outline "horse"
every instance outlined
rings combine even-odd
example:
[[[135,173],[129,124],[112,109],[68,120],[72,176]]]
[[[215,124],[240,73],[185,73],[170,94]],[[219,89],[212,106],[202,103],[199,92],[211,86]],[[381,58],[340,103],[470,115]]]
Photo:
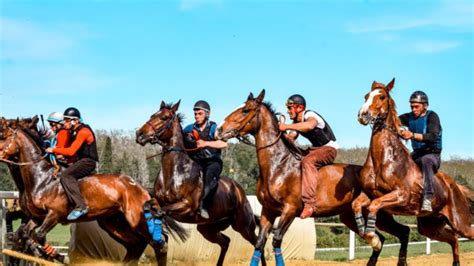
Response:
[[[205,239],[220,246],[221,250],[218,258],[217,265],[222,265],[231,239],[221,232],[230,226],[254,246],[257,242],[255,218],[243,188],[235,181],[223,175],[219,181],[215,193],[211,194],[212,200],[208,209],[209,219],[203,219],[197,211],[203,192],[203,178],[200,166],[187,155],[181,125],[182,115],[177,113],[180,101],[173,105],[162,102],[159,110],[151,116],[149,120],[136,131],[136,142],[141,145],[158,143],[162,146],[163,154],[161,160],[162,166],[154,185],[154,196],[163,212],[181,222],[197,224],[197,229]],[[262,264],[266,265],[265,258],[262,256]]]
[[[46,234],[58,223],[66,224],[70,222],[66,217],[72,208],[58,179],[52,176],[53,168],[51,164],[44,159],[43,152],[27,131],[16,123],[10,123],[5,119],[0,119],[0,137],[4,142],[0,157],[0,161],[19,167],[19,171],[13,171],[14,178],[20,193],[22,208],[31,219],[27,227],[27,234],[41,244],[45,243]],[[77,220],[78,222],[94,220],[114,239],[123,245],[127,251],[123,262],[129,264],[137,264],[141,255],[148,244],[153,247],[157,261],[159,265],[166,265],[167,246],[165,241],[154,241],[148,230],[147,221],[144,216],[143,205],[152,198],[147,190],[126,175],[91,175],[80,180],[81,191],[90,209],[89,213]],[[172,219],[166,218],[163,222],[168,231],[183,241],[187,238],[187,231]],[[33,231],[38,227],[37,232]]]
[[[263,89],[256,99],[251,92],[245,103],[228,115],[217,129],[217,138],[227,140],[234,137],[240,138],[250,134],[254,136],[260,173],[257,183],[257,197],[262,206],[259,235],[256,250],[257,255],[263,249],[276,218],[280,215],[280,220],[274,231],[273,243],[277,265],[283,265],[284,261],[281,255],[281,243],[286,232],[296,216],[300,214],[303,208],[301,196],[301,171],[300,150],[279,131],[276,114],[268,102],[263,102],[265,91]],[[351,206],[352,202],[362,191],[357,177],[362,166],[346,164],[333,164],[320,168],[316,197],[318,205],[313,216],[323,217],[339,215],[341,221],[354,232],[358,232],[357,226]],[[406,226],[397,223],[392,216],[380,211],[377,227],[399,238],[401,243],[398,265],[406,265],[407,244],[410,229]],[[367,265],[376,265],[382,246],[375,247]],[[258,265],[252,260],[252,265]],[[383,235],[377,233],[383,239]]]
[[[463,186],[456,184],[455,180],[443,172],[438,172],[433,179],[433,185],[435,193],[433,201],[433,212],[420,211],[423,193],[423,177],[421,171],[411,157],[407,149],[400,139],[399,134],[401,123],[397,114],[395,102],[390,94],[394,86],[395,78],[386,85],[373,81],[370,92],[365,95],[365,102],[358,112],[358,121],[363,125],[372,124],[372,130],[369,151],[359,177],[365,194],[361,194],[354,202],[354,213],[360,213],[362,208],[367,207],[369,214],[366,228],[362,232],[368,241],[373,242],[379,241],[373,234],[373,224],[376,219],[376,214],[381,211],[399,215],[409,215],[416,216],[419,233],[433,239],[451,244],[453,257],[453,265],[460,265],[459,258],[459,248],[456,234],[469,238],[474,240],[474,230],[471,226],[471,211],[470,204],[474,198],[473,192]]]

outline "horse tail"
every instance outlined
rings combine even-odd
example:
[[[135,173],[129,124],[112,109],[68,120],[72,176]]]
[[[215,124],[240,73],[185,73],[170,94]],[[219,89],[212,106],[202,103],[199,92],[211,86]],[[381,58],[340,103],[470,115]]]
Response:
[[[182,225],[172,218],[169,216],[165,215],[161,218],[163,223],[165,230],[171,234],[175,240],[180,240],[181,242],[185,242],[189,237],[189,231],[182,226]]]
[[[471,214],[474,214],[474,191],[473,191],[466,186],[464,185],[457,184],[457,185],[466,199],[467,199],[468,203],[469,203],[470,209]]]

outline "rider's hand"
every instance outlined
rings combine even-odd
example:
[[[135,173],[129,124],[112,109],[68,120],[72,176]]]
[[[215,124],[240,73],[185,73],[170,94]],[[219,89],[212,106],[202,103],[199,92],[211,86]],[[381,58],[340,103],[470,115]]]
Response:
[[[406,139],[411,139],[413,137],[413,133],[411,131],[407,130],[404,130],[400,132],[400,135],[402,138],[408,140]]]
[[[286,124],[282,123],[280,124],[279,125],[279,130],[283,132],[287,130],[288,128]]]
[[[47,147],[45,151],[48,153],[53,153],[53,148],[49,147],[48,149]]]
[[[202,140],[196,140],[196,144],[197,148],[205,148],[206,146],[206,141]]]

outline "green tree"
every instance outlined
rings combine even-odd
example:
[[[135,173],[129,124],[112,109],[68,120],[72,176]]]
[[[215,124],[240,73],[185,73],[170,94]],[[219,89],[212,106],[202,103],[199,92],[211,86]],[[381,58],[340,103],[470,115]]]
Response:
[[[112,141],[109,135],[106,138],[105,145],[103,151],[102,157],[100,160],[100,166],[101,164],[100,171],[102,173],[112,173],[113,169],[113,158]]]

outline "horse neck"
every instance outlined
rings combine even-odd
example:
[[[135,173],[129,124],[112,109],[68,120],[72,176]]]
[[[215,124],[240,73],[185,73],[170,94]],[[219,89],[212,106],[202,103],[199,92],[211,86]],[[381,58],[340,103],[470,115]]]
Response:
[[[180,179],[183,177],[188,177],[189,175],[185,172],[187,168],[186,166],[192,161],[188,155],[183,151],[185,150],[183,138],[182,128],[180,123],[177,118],[173,123],[171,128],[172,130],[172,136],[166,143],[170,148],[174,148],[182,151],[174,151],[165,153],[162,158],[162,162],[161,173],[163,176],[163,183],[168,184],[174,183],[175,179]]]
[[[283,168],[292,163],[294,159],[288,148],[282,140],[283,136],[279,136],[280,132],[277,123],[272,116],[274,115],[266,108],[261,107],[259,115],[259,119],[260,123],[259,128],[254,136],[257,148],[257,158],[259,165],[260,173],[260,177],[265,182],[274,175],[271,175],[279,168]],[[263,147],[272,143],[279,137],[275,144],[265,148],[260,149],[257,147]],[[291,156],[289,160],[282,160],[289,156]],[[271,163],[276,162],[278,163]]]
[[[11,175],[18,190],[20,191],[24,191],[24,186],[25,188],[23,181],[20,169],[19,167],[14,165],[8,164],[8,167]]]
[[[17,134],[21,145],[19,145],[19,163],[37,162],[32,164],[20,166],[20,172],[24,187],[25,192],[30,192],[34,191],[36,187],[40,186],[52,178],[51,174],[47,172],[51,167],[45,160],[41,160],[42,156],[42,151],[25,133],[20,130]]]

